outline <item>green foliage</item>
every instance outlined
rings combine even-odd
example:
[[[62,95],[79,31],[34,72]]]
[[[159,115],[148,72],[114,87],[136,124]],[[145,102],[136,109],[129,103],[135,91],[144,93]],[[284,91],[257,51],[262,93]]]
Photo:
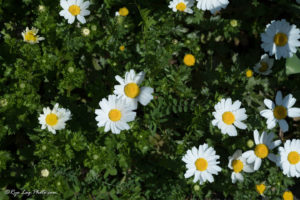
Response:
[[[245,174],[243,183],[231,184],[231,171],[228,167],[228,156],[232,155],[236,149],[248,150],[247,141],[253,138],[253,130],[267,130],[266,123],[258,113],[265,107],[263,103],[264,98],[274,99],[277,90],[282,90],[285,95],[292,93],[298,100],[295,107],[300,107],[299,73],[287,76],[285,69],[285,60],[276,61],[271,75],[267,76],[255,75],[249,79],[245,75],[246,69],[251,68],[257,63],[264,52],[260,47],[260,34],[271,20],[284,18],[300,27],[299,16],[300,6],[291,0],[264,1],[232,0],[226,9],[215,15],[194,8],[194,14],[174,13],[168,6],[169,1],[155,0],[117,0],[91,1],[90,12],[86,24],[68,24],[64,18],[59,15],[60,8],[59,1],[43,0],[0,0],[0,112],[0,189],[0,199],[14,198],[5,194],[6,188],[21,191],[43,190],[57,192],[55,195],[32,195],[27,199],[213,199],[258,199],[259,195],[255,190],[255,184],[264,182],[268,187],[264,195],[269,199],[280,199],[283,192],[293,185],[299,187],[299,180],[286,177],[274,163],[265,159],[260,170],[251,174]],[[113,92],[114,87],[117,83],[114,77],[123,74],[130,69],[147,72],[144,84],[155,89],[154,98],[146,107],[139,105],[136,121],[130,123],[131,129],[118,135],[104,132],[103,128],[97,128],[94,111],[99,107],[99,101]],[[186,169],[181,159],[187,150],[205,143],[213,146],[220,157],[222,171],[215,179],[214,183],[201,185],[183,177]],[[212,126],[214,106],[220,99],[229,97],[241,101],[248,114],[247,130],[239,130],[236,137],[223,136],[218,128]],[[53,106],[56,102],[72,111],[72,120],[67,122],[66,129],[59,131],[54,135],[46,130],[41,130],[38,117],[44,107]],[[31,26],[39,28],[39,33],[45,40],[33,45],[24,42],[21,35],[22,31]],[[290,130],[283,136],[283,140],[300,137],[299,121],[288,119]],[[190,53],[196,56],[196,65],[188,68],[183,62],[184,55]],[[125,17],[115,17],[115,12],[124,6],[129,9],[129,15]],[[49,177],[41,177],[42,169],[49,169]],[[87,28],[91,31],[88,36],[84,36],[82,28]],[[121,45],[126,46],[124,51],[118,50]],[[278,126],[273,131],[279,136]],[[21,200],[22,195],[14,197]]]

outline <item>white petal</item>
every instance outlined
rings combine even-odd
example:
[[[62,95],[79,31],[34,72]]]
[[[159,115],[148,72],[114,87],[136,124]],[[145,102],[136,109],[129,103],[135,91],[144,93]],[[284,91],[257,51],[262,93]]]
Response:
[[[255,171],[259,169],[261,165],[262,160],[260,158],[256,158],[255,161],[254,165],[254,169]]]
[[[270,150],[271,148],[271,150],[275,148],[281,144],[281,141],[279,140],[275,140],[277,141],[272,142],[269,147]]]
[[[276,105],[282,105],[282,92],[280,91],[278,91],[276,95],[275,101],[276,103]]]
[[[284,120],[279,120],[279,125],[282,131],[284,132],[288,131],[289,127],[286,121],[287,120],[282,119]]]
[[[268,156],[269,160],[270,160],[275,163],[277,162],[277,157],[272,153],[271,152]]]
[[[75,21],[75,16],[71,15],[70,15],[68,19],[68,23],[71,24]]]
[[[80,8],[83,10],[87,9],[89,7],[90,3],[89,1],[84,1],[86,2],[82,3]]]
[[[246,129],[247,127],[247,125],[242,122],[241,122],[237,120],[234,122],[234,125],[240,129]]]
[[[153,88],[149,87],[143,87],[140,89],[140,93],[138,97],[138,101],[143,105],[146,106],[153,98],[153,97],[152,93],[154,92]]]
[[[244,180],[244,179],[241,173],[236,173],[236,178],[241,182],[245,181]]]
[[[79,15],[77,15],[77,19],[83,24],[87,23],[86,22],[85,18],[83,16]]]
[[[195,171],[196,170],[190,169],[189,170],[188,169],[184,175],[185,178],[188,178],[194,175]]]
[[[200,172],[196,170],[193,181],[194,183],[198,181],[200,176]]]
[[[69,6],[66,0],[61,0],[60,3],[61,7],[65,10],[66,10],[70,7]]]
[[[267,120],[267,128],[270,129],[274,128],[276,125],[276,121],[274,117],[273,119],[269,120]]]
[[[125,85],[124,79],[122,78],[118,75],[116,75],[115,78],[121,85]]]
[[[261,117],[262,115],[263,117],[268,119],[274,117],[273,115],[273,111],[271,110],[265,109],[267,110],[262,110],[260,113]]]
[[[237,136],[237,132],[236,128],[232,125],[228,126],[227,125],[226,132],[227,132],[229,136]]]
[[[265,98],[264,103],[269,109],[274,109],[275,108],[275,104],[273,103],[274,102],[268,99],[266,99]]]
[[[293,107],[295,108],[289,108],[288,111],[288,116],[293,118],[296,117],[300,117],[300,108]]]
[[[81,16],[86,16],[90,15],[90,11],[88,10],[82,10],[80,13]]]
[[[255,144],[260,144],[259,137],[259,133],[256,129],[254,132],[254,138]]]
[[[243,167],[243,171],[248,172],[246,173],[250,173],[254,172],[253,166],[248,164],[245,164],[244,169]]]

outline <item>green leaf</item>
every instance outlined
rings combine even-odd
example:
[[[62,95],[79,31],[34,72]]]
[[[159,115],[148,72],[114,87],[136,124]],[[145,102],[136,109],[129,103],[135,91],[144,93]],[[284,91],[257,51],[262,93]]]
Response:
[[[300,73],[300,54],[299,49],[296,54],[293,55],[293,57],[289,58],[286,59],[286,71],[287,75],[295,74]]]

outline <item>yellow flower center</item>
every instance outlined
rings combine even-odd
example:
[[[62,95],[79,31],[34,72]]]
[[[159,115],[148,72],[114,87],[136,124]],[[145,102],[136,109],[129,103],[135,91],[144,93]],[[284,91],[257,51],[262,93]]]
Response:
[[[76,5],[71,5],[73,6],[70,6],[68,10],[69,10],[69,12],[74,16],[78,16],[76,15],[80,14],[80,7]]]
[[[235,119],[235,117],[233,113],[229,111],[225,112],[224,112],[222,116],[222,119],[225,124],[230,125],[234,123]]]
[[[37,36],[34,35],[36,34],[32,31],[28,31],[25,35],[25,40],[27,41],[31,41],[36,42],[37,40]]]
[[[255,151],[254,151],[256,156],[260,158],[264,158],[268,156],[269,152],[268,147],[264,144],[259,144],[255,147]]]
[[[135,83],[131,83],[127,84],[124,88],[124,91],[126,95],[127,96],[131,98],[134,98],[138,96],[140,92],[140,90],[139,86]]]
[[[116,109],[112,109],[112,111],[111,109],[108,115],[109,115],[109,118],[110,120],[115,122],[120,120],[122,115],[120,110]]]
[[[193,66],[195,63],[195,57],[191,54],[186,54],[184,58],[184,64],[188,66]]]
[[[290,163],[294,165],[300,162],[300,156],[298,152],[294,151],[293,151],[289,153],[288,156],[288,160]]]
[[[286,34],[282,33],[277,33],[274,37],[274,43],[278,46],[285,46],[287,44],[288,40],[288,38]]]
[[[177,10],[182,12],[185,11],[186,7],[186,4],[182,2],[181,2],[177,4],[176,7]]]
[[[232,162],[232,166],[235,173],[238,173],[242,171],[243,167],[243,162],[239,160],[235,160]]]
[[[261,67],[259,68],[259,72],[263,72],[267,71],[268,67],[268,64],[266,62],[262,62],[260,63]]]
[[[120,51],[124,51],[125,50],[125,46],[123,45],[119,47]]]
[[[251,77],[253,76],[253,71],[249,69],[249,70],[246,71],[246,77],[250,78]]]
[[[284,195],[282,196],[284,200],[293,200],[293,195],[291,191],[286,191],[282,194]]]
[[[256,189],[259,194],[262,195],[264,192],[266,188],[267,187],[263,184],[259,184],[261,185],[256,185]]]
[[[208,165],[208,164],[207,160],[203,158],[200,158],[196,160],[195,165],[197,170],[201,171],[205,171],[207,169]]]
[[[119,9],[119,14],[122,16],[127,16],[129,14],[129,10],[125,7]]]
[[[48,125],[53,126],[57,124],[58,122],[58,118],[56,114],[51,113],[47,115],[46,118],[46,122]]]
[[[286,118],[287,114],[287,109],[283,106],[276,106],[273,112],[274,113],[274,117],[279,120]]]

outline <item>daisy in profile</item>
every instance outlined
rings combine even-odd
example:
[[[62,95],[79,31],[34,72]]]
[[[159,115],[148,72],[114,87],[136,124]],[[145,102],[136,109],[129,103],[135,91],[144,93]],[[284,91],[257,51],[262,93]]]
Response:
[[[281,91],[278,91],[276,95],[275,102],[275,103],[269,99],[265,99],[264,102],[268,109],[260,111],[260,115],[267,119],[267,128],[270,129],[274,128],[276,125],[278,122],[280,127],[283,132],[284,132],[288,131],[289,127],[287,122],[285,119],[288,117],[300,117],[300,108],[292,107],[296,102],[296,100],[291,93],[283,98],[282,95]]]
[[[154,92],[153,88],[149,87],[140,87],[140,84],[143,82],[145,74],[144,72],[141,72],[137,74],[135,72],[132,68],[130,71],[125,73],[125,79],[124,79],[117,75],[115,78],[121,84],[119,85],[114,86],[114,94],[119,95],[117,96],[123,99],[124,99],[126,103],[134,105],[133,106],[135,110],[137,107],[137,103],[139,102],[144,106],[148,104],[153,98],[152,92],[153,93]]]
[[[101,109],[96,109],[95,112],[97,116],[96,117],[96,121],[98,121],[97,127],[105,127],[104,131],[107,132],[110,130],[115,134],[119,134],[122,130],[129,130],[130,128],[127,122],[130,122],[134,120],[136,116],[136,112],[133,111],[134,109],[133,105],[131,104],[126,103],[124,99],[118,98],[114,95],[109,95],[108,98],[109,99],[103,98],[99,103]]]
[[[41,129],[49,128],[47,129],[54,134],[56,134],[56,130],[61,130],[65,128],[66,122],[67,121],[71,119],[71,112],[67,109],[63,108],[59,108],[59,104],[57,102],[52,110],[48,107],[47,108],[43,108],[43,114],[40,114],[39,119],[38,117],[39,122],[42,126]]]
[[[290,191],[285,191],[282,196],[283,200],[293,200],[294,198],[294,196],[292,192]]]
[[[183,61],[186,66],[191,67],[189,66],[194,66],[196,61],[195,56],[191,54],[186,54],[184,57]]]
[[[193,10],[190,8],[193,6],[194,2],[194,0],[172,0],[171,2],[170,0],[169,8],[170,8],[174,11],[172,12],[177,12],[177,11],[181,12],[185,12],[191,14],[193,13]]]
[[[39,30],[33,27],[31,28],[33,29],[29,29],[27,26],[26,29],[26,30],[22,32],[23,40],[28,43],[32,44],[39,43],[39,41],[45,40],[44,39],[44,37],[39,37],[39,35],[37,35],[38,31]]]
[[[227,0],[197,0],[198,4],[197,2],[197,8],[201,10],[209,10],[212,14],[216,14],[215,13],[223,8],[226,8],[229,3],[229,1]]]
[[[261,40],[262,42],[261,46],[264,50],[264,51],[269,53],[270,57],[271,56],[275,54],[275,59],[280,59],[281,57],[286,58],[292,57],[293,54],[296,53],[297,49],[300,45],[300,40],[299,42],[300,34],[300,30],[298,29],[297,29],[296,25],[291,25],[284,19],[283,19],[279,21],[272,20],[271,23],[266,26],[265,33],[261,33]]]
[[[84,24],[86,23],[85,15],[86,16],[90,15],[90,11],[86,9],[89,7],[90,3],[91,2],[87,1],[83,2],[83,0],[60,0],[60,4],[63,9],[64,10],[60,11],[59,15],[65,17],[63,18],[67,19],[69,24],[72,24],[77,16],[78,21]]]
[[[232,183],[236,183],[238,181],[243,182],[244,179],[242,173],[243,172],[251,173],[254,172],[253,165],[249,165],[244,157],[242,157],[242,151],[240,150],[236,150],[234,154],[228,158],[229,160],[228,167],[233,171],[231,175]]]
[[[212,121],[213,126],[218,126],[218,127],[221,131],[223,134],[227,134],[230,136],[237,136],[237,132],[236,127],[240,129],[245,129],[248,127],[242,121],[247,119],[246,111],[244,108],[240,108],[241,104],[241,102],[237,100],[233,104],[231,98],[226,98],[228,99],[221,99],[221,101],[215,105],[215,112],[213,112],[213,116],[216,118]]]
[[[126,16],[129,14],[129,10],[125,7],[123,7],[119,9],[120,10],[116,12],[115,15],[116,16],[121,16],[125,17]]]
[[[256,184],[255,187],[256,191],[260,194],[259,195],[264,197],[264,193],[266,189],[266,185],[263,183],[259,184]]]
[[[194,147],[190,150],[187,151],[187,152],[182,159],[186,164],[187,170],[184,176],[187,178],[194,176],[193,182],[196,183],[199,179],[199,183],[202,184],[207,181],[211,183],[215,181],[212,175],[217,175],[221,170],[222,169],[218,166],[219,162],[218,160],[220,155],[216,155],[216,154],[215,150],[211,147],[209,147],[206,143],[204,144],[199,146],[199,148]]]
[[[277,160],[275,155],[272,153],[270,153],[271,150],[275,148],[281,144],[280,140],[273,141],[274,137],[274,133],[269,133],[263,132],[261,136],[259,136],[259,133],[256,129],[254,132],[254,140],[256,145],[254,150],[251,150],[244,152],[242,156],[246,159],[248,164],[250,164],[254,163],[254,169],[255,171],[259,169],[261,165],[263,159],[267,158],[266,157],[270,160],[276,163]]]
[[[266,54],[265,54],[261,56],[261,58],[260,62],[255,65],[254,70],[256,73],[264,75],[268,75],[272,72],[273,62],[274,64],[274,59],[270,59],[268,55]]]
[[[299,178],[300,176],[300,140],[298,139],[294,139],[292,140],[288,140],[284,143],[284,147],[279,147],[279,156],[277,162],[278,162],[277,165],[281,167],[283,171],[283,174],[288,176],[289,177],[295,177]]]
[[[253,71],[251,69],[247,69],[246,72],[246,77],[249,78],[253,77]]]

